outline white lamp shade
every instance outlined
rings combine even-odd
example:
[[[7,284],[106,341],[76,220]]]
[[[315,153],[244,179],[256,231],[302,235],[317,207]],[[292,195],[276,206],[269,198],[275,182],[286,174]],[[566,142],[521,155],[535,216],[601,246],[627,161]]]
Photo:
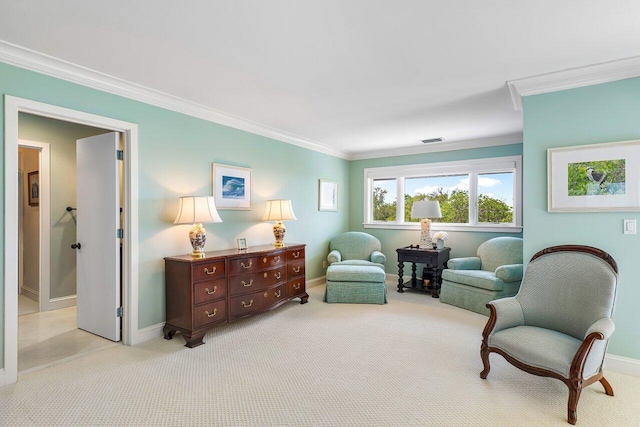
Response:
[[[262,220],[265,221],[273,220],[277,221],[288,220],[295,220],[297,219],[292,209],[291,202],[290,200],[268,200],[266,203],[265,212]]]
[[[222,220],[219,215],[215,206],[215,201],[214,197],[202,197],[186,196],[180,198],[180,203],[178,213],[174,222],[175,224],[215,223],[220,223]]]
[[[442,218],[439,202],[430,200],[425,200],[423,201],[417,201],[413,203],[411,213],[412,218]]]

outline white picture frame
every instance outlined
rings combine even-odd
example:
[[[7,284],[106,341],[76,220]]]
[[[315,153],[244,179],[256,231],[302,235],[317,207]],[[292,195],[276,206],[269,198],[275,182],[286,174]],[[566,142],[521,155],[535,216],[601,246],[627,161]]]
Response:
[[[319,182],[318,211],[338,211],[338,182],[320,179]]]
[[[640,174],[640,140],[625,141],[547,149],[548,187],[548,212],[600,212],[623,211],[640,211],[640,184],[637,178]]]
[[[248,249],[247,241],[246,238],[238,238],[237,241],[237,246],[238,250],[244,250]]]
[[[215,201],[217,210],[252,210],[252,170],[249,168],[233,166],[217,163],[212,163],[212,191]]]

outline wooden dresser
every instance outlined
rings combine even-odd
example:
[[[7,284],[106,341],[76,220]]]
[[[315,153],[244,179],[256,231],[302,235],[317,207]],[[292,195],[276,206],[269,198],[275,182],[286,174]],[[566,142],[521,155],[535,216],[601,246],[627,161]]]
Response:
[[[165,339],[171,339],[178,330],[185,338],[187,347],[191,348],[203,344],[203,338],[207,331],[219,324],[271,310],[295,298],[301,298],[301,304],[308,302],[308,295],[305,288],[305,244],[292,244],[281,248],[270,246],[261,246],[242,250],[232,249],[205,253],[205,258],[193,260],[190,255],[165,258],[166,312]]]

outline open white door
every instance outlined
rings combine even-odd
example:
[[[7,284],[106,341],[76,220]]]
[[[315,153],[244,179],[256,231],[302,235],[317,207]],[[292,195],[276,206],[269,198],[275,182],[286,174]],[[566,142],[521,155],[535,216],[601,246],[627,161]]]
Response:
[[[77,140],[76,152],[77,174],[76,212],[77,224],[77,327],[113,341],[120,341],[121,334],[118,310],[121,306],[120,265],[120,240],[118,236],[120,225],[119,169],[117,153],[119,145],[119,134],[115,132]]]

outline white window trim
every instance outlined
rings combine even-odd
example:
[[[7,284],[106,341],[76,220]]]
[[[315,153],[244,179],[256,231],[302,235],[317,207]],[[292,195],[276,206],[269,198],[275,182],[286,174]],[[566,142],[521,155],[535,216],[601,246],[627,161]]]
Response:
[[[388,222],[373,221],[372,200],[374,179],[396,179],[397,189],[396,218],[404,219],[404,178],[460,174],[470,174],[469,193],[469,200],[475,200],[476,203],[470,203],[470,220],[473,221],[477,218],[477,174],[501,172],[512,170],[514,174],[513,215],[514,224],[500,224],[476,223],[462,224],[447,224],[432,222],[431,230],[518,233],[522,232],[522,156],[501,157],[459,161],[370,168],[364,168],[364,228],[420,230],[420,223],[411,223],[402,221]]]

